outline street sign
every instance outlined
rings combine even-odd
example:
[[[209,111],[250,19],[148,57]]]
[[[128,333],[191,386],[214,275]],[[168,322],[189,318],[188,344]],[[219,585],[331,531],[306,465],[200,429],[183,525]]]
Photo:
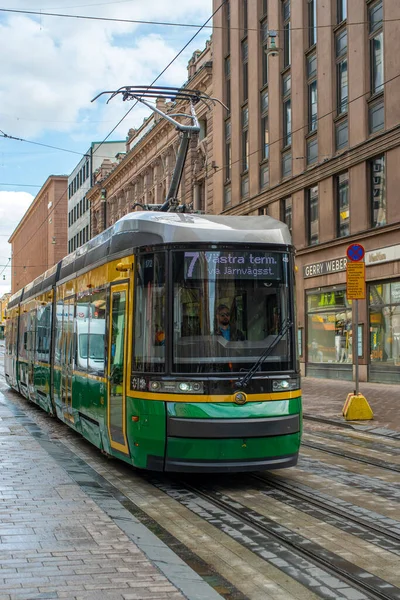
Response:
[[[347,279],[347,299],[354,300],[365,299],[366,295],[365,288],[365,262],[348,262],[346,271]]]
[[[347,256],[349,260],[353,262],[357,262],[363,260],[365,255],[365,251],[364,247],[360,244],[351,244],[347,249]]]

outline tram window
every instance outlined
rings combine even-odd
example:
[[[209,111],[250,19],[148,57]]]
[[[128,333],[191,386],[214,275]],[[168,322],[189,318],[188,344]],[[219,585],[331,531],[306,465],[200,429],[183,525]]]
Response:
[[[134,334],[133,371],[158,372],[165,371],[165,326],[166,322],[165,303],[166,294],[165,283],[165,253],[151,253],[138,258],[136,272],[136,285]]]
[[[87,350],[88,370],[99,375],[104,374],[105,358],[105,345],[106,322],[105,318],[106,310],[106,300],[107,302],[106,290],[102,290],[91,294],[89,308],[89,328],[87,334]],[[82,346],[79,339],[79,348],[85,349],[85,340],[83,337]]]
[[[29,360],[31,361],[35,360],[33,354],[35,350],[36,330],[36,310],[32,310],[28,313],[27,336],[27,345],[26,350],[30,353]]]
[[[18,353],[20,358],[27,359],[27,339],[28,317],[28,313],[23,313],[20,318],[20,328],[19,347],[19,351]]]
[[[55,324],[56,328],[55,333],[55,365],[61,365],[61,355],[63,339],[62,338],[62,328],[64,305],[63,300],[58,300],[56,306],[56,320]]]
[[[280,340],[279,333],[293,317],[290,312],[288,265],[288,255],[265,251],[235,251],[216,250],[208,252],[173,252],[173,283],[174,287],[173,326],[173,371],[178,372],[218,372],[247,370],[269,345],[277,343],[262,365],[262,370],[272,371],[293,368],[294,354],[291,350],[290,336],[286,333]]]
[[[49,362],[51,329],[51,314],[52,308],[51,304],[44,306],[39,306],[37,310],[37,323],[36,346],[36,356],[39,361]]]

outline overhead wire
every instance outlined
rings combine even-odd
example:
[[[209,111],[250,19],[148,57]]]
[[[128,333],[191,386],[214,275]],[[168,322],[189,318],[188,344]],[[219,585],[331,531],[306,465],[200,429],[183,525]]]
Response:
[[[41,17],[46,16],[61,18],[78,19],[97,21],[156,26],[166,26],[186,28],[194,28],[225,29],[245,31],[259,31],[259,28],[226,26],[208,25],[204,25],[188,23],[148,20],[134,19],[127,19],[107,17],[102,17],[90,15],[70,15],[62,13],[55,13],[49,12],[18,9],[8,9],[0,8],[0,12],[23,14],[39,16]],[[322,29],[326,28],[335,29],[339,24],[328,24],[320,25],[312,25],[300,27],[291,27],[291,31],[297,31],[313,29]],[[366,25],[369,21],[356,21],[352,22],[346,20],[346,26]],[[383,19],[379,21],[383,23],[396,22],[400,21],[400,18],[393,18],[391,19]],[[274,31],[284,31],[284,28],[274,28]]]
[[[205,22],[203,25],[199,26],[198,30],[183,47],[160,73],[148,87],[151,87],[165,72],[190,44],[204,28],[207,24],[226,3],[229,0],[222,0],[221,4],[217,8]],[[68,192],[68,187],[66,190],[54,204],[44,220],[40,224],[35,232],[27,240],[22,248],[18,251],[17,256],[24,249],[37,232],[42,227],[49,217],[54,211],[56,207],[61,202]],[[137,105],[138,101],[136,101],[130,109],[126,112],[124,116],[104,139],[100,144],[96,150],[103,144],[113,132],[128,115],[133,109]],[[80,153],[82,157],[86,155]],[[5,133],[0,130],[0,133]]]
[[[43,185],[29,184],[11,183],[6,183],[0,182],[0,186],[6,186],[25,187],[34,187],[41,188],[42,186]],[[0,190],[0,191],[4,191],[5,190]]]
[[[7,134],[0,129],[0,138],[9,139],[14,141],[18,141],[31,144],[45,147],[56,150],[74,154],[81,156],[81,157],[88,156],[84,153],[50,145],[21,138]],[[110,157],[98,155],[99,158],[108,158]],[[104,139],[101,143],[102,144],[104,143]],[[97,147],[96,149],[95,151],[97,151]]]

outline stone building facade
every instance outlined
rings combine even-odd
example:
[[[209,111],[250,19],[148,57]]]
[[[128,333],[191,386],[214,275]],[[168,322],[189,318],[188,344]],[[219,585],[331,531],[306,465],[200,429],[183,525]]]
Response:
[[[351,379],[355,351],[359,355],[361,380],[400,382],[400,102],[400,38],[398,31],[400,3],[396,0],[230,0],[215,15],[213,37],[213,92],[231,108],[228,116],[218,105],[214,111],[213,159],[218,167],[214,175],[214,210],[226,214],[268,214],[286,221],[290,228],[297,253],[298,344],[303,373],[313,376]],[[354,242],[364,245],[366,253],[366,299],[359,301],[359,341],[357,350],[353,342],[353,308],[346,292],[346,249]],[[214,0],[214,10],[221,4]]]
[[[12,247],[11,260],[11,281],[12,293],[16,292],[63,258],[67,253],[67,221],[68,201],[67,192],[68,176],[60,176],[50,175],[22,219],[8,240]]]
[[[94,187],[86,194],[91,206],[91,230],[93,236],[107,228],[124,215],[132,211],[135,203],[146,204],[161,204],[165,201],[169,188],[180,141],[179,135],[172,125],[154,112],[143,123],[141,127],[129,130],[126,145],[126,154],[121,154],[114,163],[112,160],[104,161],[94,176]],[[181,203],[194,204],[195,209],[213,213],[212,175],[214,171],[212,161],[213,122],[211,108],[201,102],[196,105],[196,112],[201,128],[200,134],[191,138],[178,196]],[[195,52],[188,66],[188,80],[185,86],[212,95],[212,66],[211,45],[209,41],[204,51]],[[159,99],[156,106],[164,112],[177,113],[188,112],[189,108],[188,104],[181,101],[169,102]]]

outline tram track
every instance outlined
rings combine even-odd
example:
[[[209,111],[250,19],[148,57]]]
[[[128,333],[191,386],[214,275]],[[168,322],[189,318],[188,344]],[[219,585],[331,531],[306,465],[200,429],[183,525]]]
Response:
[[[397,464],[384,461],[370,457],[368,459],[351,452],[347,453],[342,452],[326,446],[322,444],[306,442],[302,442],[302,447],[308,448],[319,451],[346,459],[362,463],[371,466],[376,467],[394,472],[400,472],[400,466]]]
[[[339,522],[333,522],[333,526],[338,527],[350,534],[349,522],[359,528],[365,531],[367,535],[362,537],[368,540],[368,534],[372,534],[379,537],[372,543],[379,545],[387,550],[400,554],[400,534],[390,530],[386,527],[376,523],[376,517],[368,511],[364,509],[365,517],[361,517],[354,514],[354,506],[347,502],[341,500],[339,508],[337,498],[331,499],[324,498],[322,494],[311,488],[304,486],[294,485],[288,481],[284,481],[277,477],[269,475],[259,475],[253,474],[248,477],[258,482],[258,486],[261,492],[282,502],[290,498],[295,502],[288,502],[291,506],[295,506],[297,510],[302,510],[302,507],[312,507],[325,514],[330,518],[333,516],[338,518]],[[356,531],[352,530],[352,535],[358,535]],[[340,521],[346,526],[340,527]],[[370,520],[366,520],[368,516]],[[374,523],[371,519],[375,519]],[[381,544],[377,544],[380,540]],[[277,494],[276,491],[281,492]]]
[[[179,480],[175,486],[159,481],[153,481],[154,485],[219,529],[265,560],[301,583],[322,598],[348,598],[345,592],[339,593],[344,584],[357,590],[369,598],[376,598],[382,600],[400,600],[400,589],[370,573],[297,533],[251,509],[221,492],[205,489],[185,480]]]

